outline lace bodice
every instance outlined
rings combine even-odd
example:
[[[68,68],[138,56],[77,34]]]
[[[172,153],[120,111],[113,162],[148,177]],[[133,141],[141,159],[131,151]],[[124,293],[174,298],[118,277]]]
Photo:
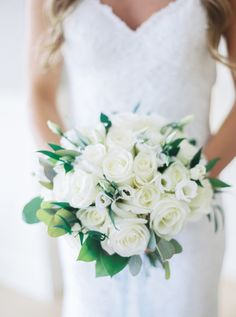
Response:
[[[191,113],[195,115],[195,120],[190,131],[201,143],[205,141],[209,133],[208,122],[211,88],[215,80],[215,63],[209,53],[207,46],[207,19],[205,10],[202,6],[200,0],[177,0],[153,15],[135,31],[129,28],[120,18],[115,15],[110,7],[99,0],[82,0],[66,20],[64,25],[65,41],[63,52],[69,78],[74,124],[82,124],[95,120],[101,111],[108,113],[114,111],[130,111],[140,102],[142,112],[157,112],[172,121]]]

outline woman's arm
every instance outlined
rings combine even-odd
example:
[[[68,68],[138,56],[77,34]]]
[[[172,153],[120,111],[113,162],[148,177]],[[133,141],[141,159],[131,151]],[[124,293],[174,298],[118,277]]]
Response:
[[[212,169],[211,176],[216,177],[232,160],[236,155],[236,100],[230,113],[227,117],[217,134],[212,137],[206,147],[204,151],[208,159],[218,157],[221,159],[213,170]],[[231,24],[225,36],[227,43],[229,56],[231,60],[236,63],[236,0],[230,0],[235,14]],[[232,73],[236,89],[236,73],[235,69]]]
[[[39,146],[45,146],[46,142],[58,142],[57,137],[51,133],[47,126],[47,121],[50,120],[62,126],[62,124],[56,105],[57,93],[61,72],[61,65],[53,66],[53,69],[45,71],[40,64],[38,50],[40,41],[45,37],[47,31],[48,25],[47,19],[44,13],[45,0],[28,0],[29,16],[29,58],[29,100],[31,113],[32,115],[33,127],[36,133],[36,139]]]

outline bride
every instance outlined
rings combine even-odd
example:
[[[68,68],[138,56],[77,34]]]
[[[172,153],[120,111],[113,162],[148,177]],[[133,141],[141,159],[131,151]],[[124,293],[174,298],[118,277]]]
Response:
[[[115,111],[130,111],[140,102],[142,112],[156,112],[170,120],[177,120],[188,114],[193,114],[195,119],[190,132],[204,147],[207,158],[221,157],[221,161],[213,171],[212,176],[217,176],[236,155],[236,103],[216,136],[211,136],[209,130],[209,114],[211,90],[216,78],[216,60],[223,62],[230,67],[236,84],[235,67],[236,53],[236,0],[80,0],[30,0],[31,29],[30,42],[30,100],[34,121],[40,141],[56,141],[47,128],[46,123],[48,119],[63,125],[63,120],[56,108],[58,87],[63,63],[68,75],[70,94],[70,106],[67,116],[71,125],[79,126],[93,121],[101,111],[108,113]],[[152,317],[156,316],[169,317],[217,317],[217,291],[224,250],[224,234],[223,229],[216,234],[208,220],[204,219],[199,223],[189,224],[178,237],[185,251],[173,260],[171,281],[165,281],[159,269],[149,267],[147,262],[139,277],[132,277],[126,270],[112,278],[94,278],[93,269],[86,264],[77,262],[75,251],[62,241],[62,257],[65,289],[63,311],[63,317]],[[221,56],[218,52],[218,46],[221,36],[225,37],[228,47],[228,58]],[[43,48],[44,68],[40,63],[38,47]],[[45,45],[39,45],[44,37],[49,38]]]

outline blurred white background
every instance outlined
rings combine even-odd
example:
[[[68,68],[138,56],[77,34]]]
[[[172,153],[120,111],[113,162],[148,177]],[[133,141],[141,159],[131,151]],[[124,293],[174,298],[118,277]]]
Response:
[[[27,83],[26,76],[26,32],[25,17],[26,13],[24,0],[0,1],[0,134],[2,151],[0,157],[1,174],[0,209],[0,315],[4,317],[11,317],[15,316],[22,317],[37,316],[37,312],[40,311],[40,316],[58,316],[57,296],[61,291],[61,283],[58,273],[58,258],[55,245],[46,235],[41,226],[28,226],[23,223],[21,217],[21,209],[25,202],[35,195],[37,189],[31,174],[34,164],[32,160],[34,150],[33,141],[28,114],[26,92]],[[236,316],[236,310],[234,300],[236,293],[236,254],[235,250],[236,240],[236,187],[233,188],[230,194],[225,195],[226,224],[227,244],[224,267],[222,277],[222,316],[231,317]],[[229,73],[224,67],[220,66],[218,70],[218,79],[213,93],[212,114],[212,127],[215,131],[230,109],[234,98],[232,82]],[[224,173],[223,178],[233,185],[236,186],[236,166],[234,162]]]

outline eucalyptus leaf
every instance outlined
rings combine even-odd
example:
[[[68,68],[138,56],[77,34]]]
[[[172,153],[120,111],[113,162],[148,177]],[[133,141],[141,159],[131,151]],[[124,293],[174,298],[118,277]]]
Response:
[[[58,150],[57,149],[56,154],[63,157],[67,156],[75,158],[76,157],[80,155],[81,154],[77,151],[73,150],[66,150],[62,149],[64,150]]]
[[[173,239],[169,241],[162,239],[161,238],[157,244],[157,249],[160,255],[163,262],[172,258],[174,255],[182,252],[182,248],[180,244],[175,240]]]
[[[41,181],[39,181],[39,184],[44,187],[50,190],[54,189],[53,188],[53,183],[49,182]]]
[[[52,237],[58,237],[68,233],[68,224],[71,228],[77,220],[76,221],[76,216],[71,212],[65,209],[59,209],[56,213],[52,218],[48,226],[48,234]]]
[[[148,245],[147,249],[148,248],[150,250],[154,251],[156,247],[156,243],[157,245],[155,234],[153,230],[150,230],[150,237]]]
[[[132,256],[129,260],[128,265],[129,265],[129,269],[130,273],[134,276],[138,275],[141,269],[142,265],[142,260],[140,256],[141,255],[136,255]]]
[[[52,208],[47,208],[49,209],[39,209],[37,212],[37,218],[42,222],[47,225],[49,225],[54,215],[56,214],[57,210]]]
[[[24,208],[22,213],[23,217],[23,219],[26,223],[31,224],[37,223],[40,221],[37,217],[37,212],[40,208],[41,204],[43,200],[40,196],[33,198],[30,202],[26,204]]]

